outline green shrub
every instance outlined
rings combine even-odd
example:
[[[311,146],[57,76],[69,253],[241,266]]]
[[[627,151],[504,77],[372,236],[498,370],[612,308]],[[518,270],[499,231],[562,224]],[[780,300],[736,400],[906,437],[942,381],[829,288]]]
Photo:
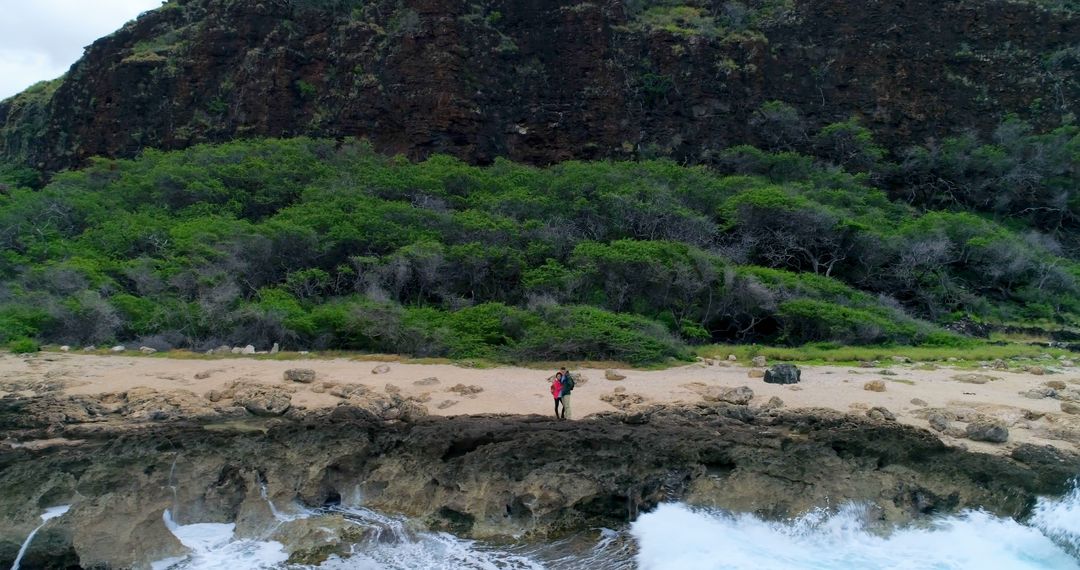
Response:
[[[638,316],[614,313],[587,306],[550,307],[541,311],[539,324],[531,328],[512,353],[517,360],[530,361],[576,360],[581,359],[609,360],[640,364],[661,362],[671,359],[688,358],[688,353],[680,342],[668,333],[663,325]]]
[[[916,335],[914,327],[900,323],[881,312],[846,307],[823,301],[808,299],[799,299],[782,303],[777,313],[782,324],[785,341],[795,344],[831,340],[838,340],[852,344],[873,344],[885,342],[910,343]]]
[[[32,339],[26,338],[19,338],[8,343],[8,347],[11,352],[15,354],[20,354],[35,353],[40,351],[40,346],[38,342]]]
[[[17,339],[32,338],[37,336],[45,330],[51,321],[50,315],[42,309],[19,305],[0,307],[0,341],[5,343]]]

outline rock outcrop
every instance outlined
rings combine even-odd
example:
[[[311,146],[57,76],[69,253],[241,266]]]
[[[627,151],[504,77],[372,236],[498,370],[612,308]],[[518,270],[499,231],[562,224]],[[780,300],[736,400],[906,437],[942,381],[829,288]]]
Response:
[[[0,425],[5,439],[24,441],[49,434],[67,439],[68,445],[0,447],[0,565],[11,563],[21,541],[38,522],[43,506],[72,503],[71,512],[52,524],[28,554],[28,567],[131,567],[183,552],[164,526],[162,512],[171,508],[178,523],[237,522],[237,536],[264,536],[278,524],[265,505],[349,503],[360,492],[367,507],[411,516],[434,528],[474,537],[498,537],[523,533],[542,537],[588,527],[620,525],[662,501],[677,499],[693,504],[753,512],[765,517],[787,517],[827,503],[851,499],[875,504],[884,521],[903,521],[922,514],[977,507],[1002,515],[1024,516],[1036,495],[1061,493],[1080,467],[1080,458],[1048,448],[1019,445],[1006,457],[976,454],[946,446],[929,432],[889,421],[885,410],[870,420],[824,410],[761,409],[719,401],[682,406],[639,404],[572,423],[534,416],[413,417],[410,421],[387,422],[348,401],[336,408],[255,420],[255,424],[204,424],[185,419],[136,427],[79,422],[53,425],[53,418],[15,408],[7,397],[0,401]],[[288,528],[296,549],[310,543],[301,525]]]

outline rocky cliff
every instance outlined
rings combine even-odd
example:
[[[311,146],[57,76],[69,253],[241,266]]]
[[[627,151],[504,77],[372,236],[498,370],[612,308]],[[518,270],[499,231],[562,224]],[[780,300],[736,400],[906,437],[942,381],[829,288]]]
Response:
[[[311,508],[341,503],[406,514],[436,528],[471,537],[550,536],[596,526],[618,527],[662,501],[675,500],[782,518],[819,506],[852,500],[869,503],[880,521],[903,522],[921,515],[977,507],[1002,515],[1023,516],[1039,495],[1065,492],[1068,478],[1080,471],[1080,457],[1051,449],[1021,444],[1007,456],[982,455],[947,447],[928,432],[887,421],[848,416],[824,410],[786,410],[713,402],[678,407],[648,406],[567,423],[533,416],[412,417],[388,422],[355,405],[238,422],[133,414],[112,420],[102,407],[115,399],[37,397],[29,400],[9,396],[0,401],[4,446],[0,448],[0,563],[9,563],[45,508],[70,503],[71,511],[42,530],[24,561],[33,568],[146,567],[150,561],[181,555],[186,551],[165,525],[166,508],[178,523],[235,523],[238,537],[272,537],[285,543],[296,561],[318,561],[335,552],[327,544],[348,544],[357,527],[334,526],[332,518],[319,518],[315,544],[304,540],[306,521],[282,519],[271,505],[301,504]],[[320,533],[337,533],[330,543]]]
[[[766,101],[781,100],[796,108],[815,126],[855,116],[893,149],[972,127],[987,132],[1009,111],[1045,127],[1071,119],[1080,95],[1080,18],[1044,7],[1051,3],[990,0],[880,2],[844,0],[650,1],[484,0],[173,0],[91,45],[60,83],[43,85],[0,104],[0,156],[49,171],[72,166],[94,155],[131,156],[146,147],[173,149],[236,137],[313,135],[369,137],[381,151],[419,157],[442,151],[481,164],[502,156],[535,164],[575,158],[666,155],[705,162],[714,152],[732,144],[759,142],[764,134],[752,125],[755,111]]]

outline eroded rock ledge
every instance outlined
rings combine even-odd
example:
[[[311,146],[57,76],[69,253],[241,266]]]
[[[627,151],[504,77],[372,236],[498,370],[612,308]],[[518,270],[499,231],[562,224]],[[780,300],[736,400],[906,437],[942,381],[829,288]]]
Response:
[[[141,425],[97,424],[34,425],[32,420],[4,421],[7,439],[52,438],[50,444],[0,448],[0,564],[9,564],[46,507],[71,503],[71,511],[38,534],[26,560],[32,567],[136,567],[185,552],[163,523],[163,511],[172,510],[178,523],[235,522],[241,536],[267,537],[275,523],[267,501],[284,508],[295,503],[316,507],[341,501],[416,517],[435,527],[478,538],[523,533],[544,536],[596,525],[617,526],[660,502],[672,499],[783,518],[819,505],[855,500],[874,504],[883,521],[901,521],[924,514],[980,507],[1001,515],[1024,516],[1038,494],[1059,494],[1080,470],[1080,457],[1043,447],[1019,446],[1007,457],[973,453],[947,447],[926,430],[823,410],[777,410],[712,402],[685,406],[657,406],[563,422],[535,416],[467,416],[384,421],[362,407],[347,405],[285,417],[250,419],[231,424],[204,424],[181,420]],[[286,545],[300,557],[310,554],[300,539]]]

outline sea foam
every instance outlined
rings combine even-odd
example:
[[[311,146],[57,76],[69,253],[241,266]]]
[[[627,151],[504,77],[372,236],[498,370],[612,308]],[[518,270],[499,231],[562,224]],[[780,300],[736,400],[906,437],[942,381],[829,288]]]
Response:
[[[748,514],[737,515],[712,510],[691,508],[680,504],[665,504],[641,518],[630,527],[639,547],[637,561],[641,570],[826,570],[860,568],[907,570],[959,570],[997,568],[1016,570],[1080,570],[1080,563],[1037,525],[1044,524],[1048,529],[1067,522],[1064,516],[1076,516],[1076,495],[1057,501],[1044,501],[1046,522],[1027,525],[979,511],[935,519],[927,524],[899,529],[883,534],[869,531],[867,523],[867,509],[849,505],[834,513],[815,512],[787,522],[770,522]],[[1050,513],[1064,512],[1061,519]]]

